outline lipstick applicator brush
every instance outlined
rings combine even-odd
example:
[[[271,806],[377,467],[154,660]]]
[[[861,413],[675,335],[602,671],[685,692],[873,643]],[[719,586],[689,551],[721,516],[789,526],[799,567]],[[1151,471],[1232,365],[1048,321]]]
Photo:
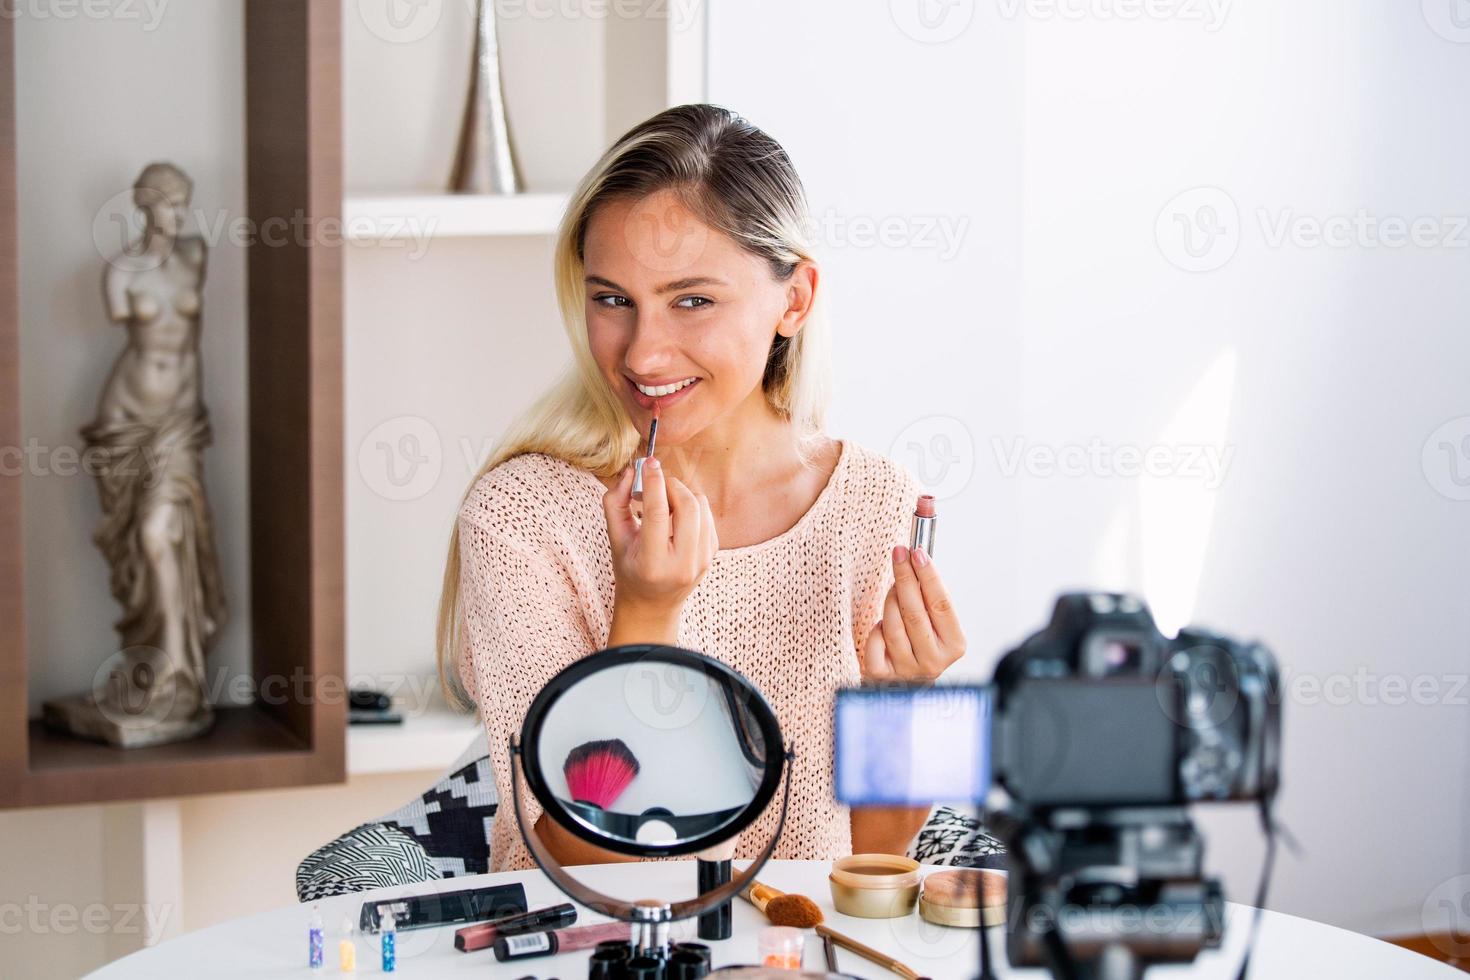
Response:
[[[658,424],[660,414],[659,401],[655,399],[652,411],[653,415],[650,424],[646,454],[635,459],[634,464],[634,477],[632,491],[632,498],[642,501],[643,491],[643,467],[647,459],[652,458],[654,454]]]

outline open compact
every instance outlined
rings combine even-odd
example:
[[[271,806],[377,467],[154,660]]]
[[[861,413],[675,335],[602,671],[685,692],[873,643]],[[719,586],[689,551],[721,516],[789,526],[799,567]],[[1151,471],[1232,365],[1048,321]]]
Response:
[[[1007,880],[1001,872],[977,869],[951,869],[932,873],[924,879],[918,905],[920,916],[933,924],[955,927],[979,928],[983,917],[986,927],[1004,924]]]

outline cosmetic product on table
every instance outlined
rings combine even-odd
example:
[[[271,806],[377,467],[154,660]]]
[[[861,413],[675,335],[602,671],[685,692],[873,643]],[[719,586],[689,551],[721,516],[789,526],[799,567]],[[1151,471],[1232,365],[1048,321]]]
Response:
[[[664,961],[659,958],[645,955],[635,957],[627,961],[624,968],[624,980],[663,980]]]
[[[834,973],[839,972],[839,967],[836,955],[836,945],[831,935],[821,935],[825,964],[827,970]]]
[[[382,898],[363,903],[359,926],[363,933],[379,932],[380,918],[386,909],[394,913],[397,928],[404,930],[451,924],[476,922],[525,913],[527,906],[524,886],[520,882],[444,893],[429,893],[398,898]]]
[[[768,926],[762,928],[758,934],[758,963],[765,967],[792,970],[798,970],[802,968],[805,934],[802,930],[787,926]]]
[[[921,548],[931,559],[934,555],[935,536],[937,529],[937,514],[935,504],[935,498],[931,495],[925,494],[918,498],[911,525],[910,551]]]
[[[394,972],[396,968],[396,931],[395,915],[391,909],[387,909],[382,912],[379,925],[380,933],[380,959],[382,972]]]
[[[892,972],[906,980],[926,980],[921,975],[895,958],[863,944],[825,925],[817,925],[817,934],[825,939],[830,939],[834,944]]]
[[[762,912],[773,925],[788,926],[802,929],[809,928],[825,920],[821,909],[812,899],[802,895],[789,895],[756,880],[740,892],[741,896]]]
[[[589,959],[588,980],[622,980],[625,974],[625,965],[634,955],[632,942],[620,939],[600,942]]]
[[[829,876],[834,907],[843,914],[867,918],[893,918],[911,914],[916,907],[920,888],[919,862],[903,856],[884,854],[859,854],[837,859]]]
[[[562,903],[551,907],[505,917],[461,928],[456,931],[454,943],[456,949],[466,953],[492,947],[499,937],[563,928],[575,924],[577,917],[576,907],[569,903]]]
[[[664,980],[701,980],[711,972],[711,953],[709,947],[700,944],[688,943],[674,944],[665,969]]]
[[[979,929],[983,917],[986,927],[1004,924],[1006,916],[1006,876],[996,871],[964,868],[933,872],[924,879],[918,906],[921,918],[938,925]]]
[[[709,940],[721,940],[730,938],[732,934],[732,904],[728,901],[699,916],[697,932],[699,938]],[[709,861],[700,859],[697,863],[697,886],[700,893],[707,893],[730,882],[732,873],[731,860]]]
[[[737,840],[733,836],[724,842],[697,855],[697,894],[707,894],[729,883],[732,879],[732,860]],[[698,916],[697,936],[704,940],[723,940],[732,937],[733,919],[731,902],[726,901]]]
[[[323,969],[324,951],[324,926],[319,906],[313,905],[308,929],[309,949],[309,968],[314,972],[319,972]]]
[[[340,972],[351,973],[356,971],[356,931],[350,917],[344,917],[339,937],[338,952],[338,963]]]
[[[601,924],[499,937],[494,944],[494,954],[497,960],[503,962],[553,955],[562,952],[591,949],[604,942],[616,940],[628,942],[633,928],[627,922],[610,922]]]

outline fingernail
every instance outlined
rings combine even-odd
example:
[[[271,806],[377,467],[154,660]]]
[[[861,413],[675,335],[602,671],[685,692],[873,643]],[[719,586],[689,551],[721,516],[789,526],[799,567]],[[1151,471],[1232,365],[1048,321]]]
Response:
[[[916,548],[913,552],[913,561],[916,566],[923,567],[929,565],[930,559],[922,548]]]
[[[895,547],[892,554],[893,560],[897,563],[905,563],[908,559],[908,549],[904,546],[900,545]]]
[[[657,457],[650,457],[645,464],[645,467],[656,470],[660,469],[660,463]]]

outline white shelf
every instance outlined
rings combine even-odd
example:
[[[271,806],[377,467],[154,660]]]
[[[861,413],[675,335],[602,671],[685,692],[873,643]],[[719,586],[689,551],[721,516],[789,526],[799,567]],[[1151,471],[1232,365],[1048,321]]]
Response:
[[[442,707],[415,714],[406,714],[402,725],[357,725],[347,726],[347,773],[351,776],[421,771],[441,771],[454,761],[477,737],[484,739],[484,727],[477,714],[456,714]]]
[[[548,235],[555,233],[570,198],[565,193],[526,193],[514,195],[478,195],[426,194],[397,196],[379,195],[353,195],[345,198],[343,209],[344,230],[349,240],[366,242],[404,239],[423,240],[441,237]]]

